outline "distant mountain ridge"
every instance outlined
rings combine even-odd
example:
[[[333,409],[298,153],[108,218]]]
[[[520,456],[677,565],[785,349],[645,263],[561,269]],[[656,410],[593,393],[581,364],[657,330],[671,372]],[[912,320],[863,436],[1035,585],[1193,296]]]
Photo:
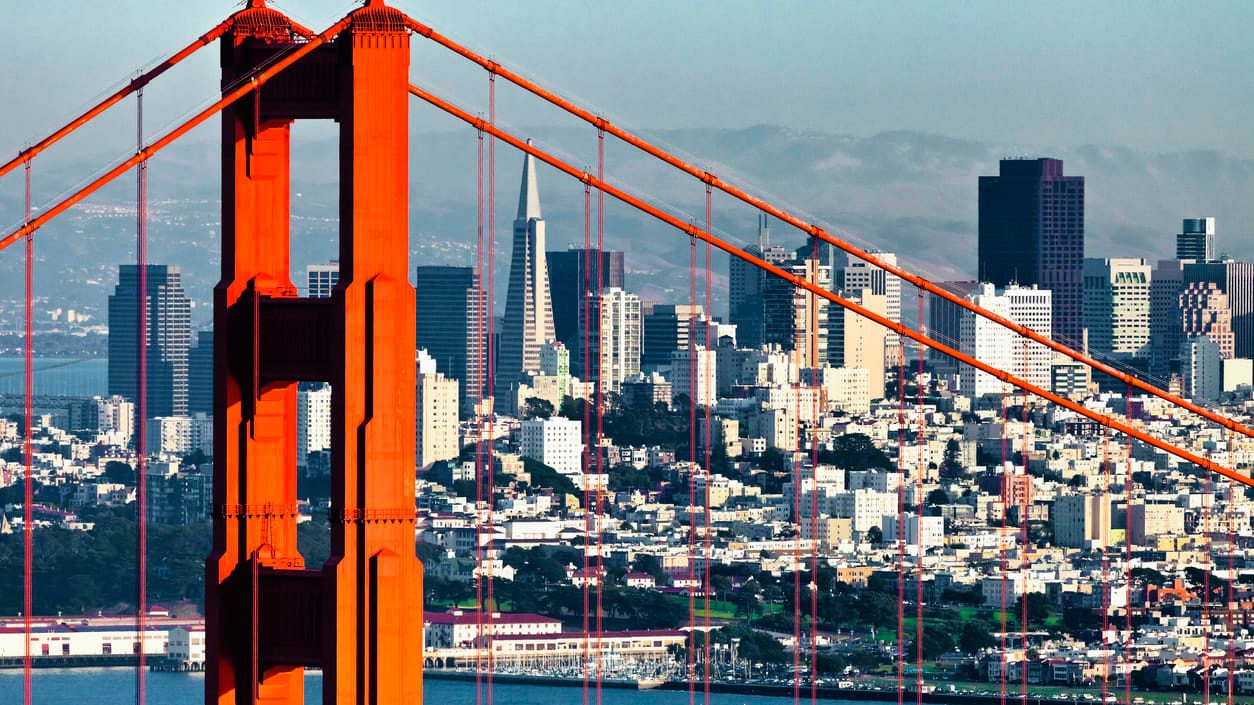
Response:
[[[1135,256],[1153,259],[1171,255],[1181,218],[1208,214],[1217,217],[1219,251],[1254,259],[1254,160],[1205,151],[1158,154],[1124,147],[1011,145],[900,131],[858,137],[760,125],[743,128],[660,130],[641,134],[723,177],[806,218],[847,232],[858,244],[898,252],[905,263],[934,278],[968,277],[976,270],[977,176],[997,173],[999,159],[1009,156],[1050,156],[1064,159],[1067,174],[1085,175],[1087,256]],[[191,296],[205,305],[217,275],[218,179],[216,142],[177,144],[152,162],[149,179],[153,204],[152,259],[182,265]],[[411,238],[413,263],[471,264],[475,237],[475,136],[473,130],[424,131],[431,126],[416,120],[411,149]],[[63,222],[49,227],[40,241],[61,244],[40,249],[42,276],[64,283],[57,304],[100,309],[115,280],[111,267],[131,256],[133,181],[125,176],[122,183],[104,190]],[[629,286],[652,298],[684,298],[687,294],[687,241],[674,231],[607,199],[606,246],[628,250]],[[293,271],[334,255],[337,157],[332,140],[298,140],[294,147]],[[682,211],[682,217],[704,223],[703,191],[699,184],[640,152],[608,140],[606,172],[611,181]],[[552,250],[583,242],[582,186],[542,165],[540,191]],[[516,208],[521,154],[498,142],[496,191],[497,275],[506,277],[510,225]],[[596,140],[591,128],[509,128],[582,167],[594,164]],[[755,213],[725,197],[715,197],[715,229],[744,243],[753,240]],[[48,193],[77,182],[101,165],[84,161],[39,175]],[[778,225],[773,235],[782,245],[799,246],[802,237]],[[15,276],[4,276],[0,292],[8,302],[19,296]],[[19,273],[19,256],[0,256],[0,274]],[[17,213],[19,192],[0,193],[5,213]],[[725,259],[715,259],[716,285],[725,273]]]

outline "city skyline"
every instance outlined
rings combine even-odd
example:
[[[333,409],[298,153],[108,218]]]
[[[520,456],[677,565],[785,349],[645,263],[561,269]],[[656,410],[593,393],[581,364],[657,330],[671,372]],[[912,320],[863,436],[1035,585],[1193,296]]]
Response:
[[[658,0],[625,7],[601,54],[557,72],[613,88],[618,108],[608,113],[504,58],[555,6],[541,6],[482,57],[382,0],[358,1],[322,36],[265,0],[252,0],[166,65],[201,73],[215,43],[224,96],[191,120],[220,124],[221,147],[157,142],[105,175],[0,236],[7,268],[24,264],[24,292],[0,310],[0,378],[21,381],[0,398],[0,662],[21,667],[23,700],[46,699],[61,682],[104,701],[410,703],[502,698],[528,705],[560,686],[633,686],[665,705],[719,690],[753,705],[762,697],[903,701],[1234,702],[1254,689],[1254,421],[1254,249],[1239,164],[1103,148],[1038,149],[1033,156],[902,130],[846,140],[781,126],[676,130],[677,144],[617,127],[644,93],[653,105],[704,63],[643,54],[676,26],[631,43],[637,84],[595,69]],[[876,76],[786,67],[799,56],[841,57],[890,30],[907,39],[938,9],[781,5],[797,40],[834,18],[879,22],[857,40],[768,50],[782,14],[734,1],[705,17],[708,31],[759,21],[725,69],[741,73],[691,82],[685,103],[798,119],[798,109],[857,97],[856,83],[900,89],[866,110],[826,111],[852,126],[927,84],[945,96],[909,105],[937,128],[975,109],[963,128],[979,133],[1042,97],[1050,107],[1008,131],[1078,136],[1107,124],[1101,105],[1137,106],[1137,99],[1093,92],[1111,77],[1080,68],[1095,60],[1117,76],[1178,11],[1162,6],[1131,13],[1038,6],[1016,13],[980,0],[925,28],[930,40],[1013,16],[980,42],[950,42],[911,76],[893,75],[900,61],[936,45],[874,45],[860,61],[889,55]],[[150,126],[189,84],[141,76],[121,88]],[[1134,65],[1175,108],[1195,94],[1165,87],[1208,66],[1208,53],[1191,46],[1171,56],[1189,70]],[[51,188],[76,159],[25,153],[0,167]],[[518,128],[524,91],[583,121],[579,129]],[[478,92],[430,54],[430,39],[487,72]],[[1114,25],[1142,32],[1121,48],[1081,40]],[[1215,45],[1234,87],[1241,50]],[[655,122],[684,119],[685,109],[659,105]],[[1134,136],[1158,116],[1149,110],[1124,126]],[[969,70],[926,79],[962,56]],[[562,18],[563,32],[584,23],[584,7]],[[126,687],[108,680],[113,667],[130,667]],[[198,13],[155,7],[149,19]],[[652,67],[665,65],[669,76],[647,87]],[[1090,118],[1065,116],[1086,97]],[[1136,237],[1111,222],[1147,226]],[[50,393],[52,371],[71,382]]]

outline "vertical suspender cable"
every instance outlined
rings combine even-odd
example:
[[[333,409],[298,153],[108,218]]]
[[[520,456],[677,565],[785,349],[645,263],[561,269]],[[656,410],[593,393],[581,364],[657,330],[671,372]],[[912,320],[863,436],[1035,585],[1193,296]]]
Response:
[[[1206,549],[1206,563],[1203,576],[1202,623],[1203,648],[1201,661],[1203,685],[1203,705],[1210,705],[1210,660],[1209,656],[1211,623],[1210,619],[1211,585],[1211,574],[1214,567],[1210,520],[1210,505],[1213,499],[1213,487],[1210,473],[1205,473],[1204,486],[1204,494],[1202,499],[1203,533]]]
[[[694,509],[696,498],[696,473],[697,463],[696,438],[697,362],[696,340],[694,327],[696,318],[692,314],[697,302],[696,265],[697,259],[695,239],[690,239],[689,311],[687,339],[689,374],[689,495],[688,502],[689,526],[688,539],[689,631],[687,657],[689,705],[696,705],[696,664],[695,655],[697,644],[696,596],[693,584],[696,574],[696,517]]]
[[[146,700],[145,648],[146,614],[146,521],[147,498],[146,477],[147,364],[148,293],[147,287],[147,160],[143,159],[137,164],[137,246],[136,250],[138,286],[137,305],[137,338],[138,388],[136,394],[137,421],[135,430],[136,438],[136,484],[137,510],[136,623],[138,634],[138,647],[136,673],[136,704],[143,705]],[[143,126],[143,88],[137,91],[137,151],[144,149]]]
[[[1012,479],[1007,463],[1007,424],[1006,387],[1003,382],[1000,397],[1000,411],[1001,421],[1000,438],[1002,485],[1001,490],[1001,504],[1002,524],[999,536],[1001,586],[1000,593],[1000,672],[999,705],[1006,705],[1008,685],[1008,595],[1010,588],[1008,577],[1009,567],[1008,543],[1009,535],[1008,513],[1012,494]]]
[[[1101,640],[1103,665],[1102,678],[1102,703],[1106,703],[1109,695],[1109,683],[1110,657],[1108,637],[1110,601],[1109,574],[1109,530],[1102,541],[1101,583],[1102,597],[1102,636]],[[1102,462],[1102,506],[1104,510],[1110,506],[1109,490],[1110,486],[1109,447],[1110,436],[1109,429],[1103,429]],[[1131,541],[1131,526],[1125,523],[1125,541]]]
[[[823,412],[822,407],[819,376],[821,372],[819,352],[819,317],[818,312],[819,298],[812,292],[807,292],[807,311],[809,315],[809,330],[806,342],[810,361],[813,402],[812,432],[810,438],[811,461],[810,512],[811,570],[810,593],[810,661],[809,668],[811,705],[817,704],[819,614],[818,605],[820,551],[818,525],[818,445],[820,421]],[[819,242],[816,238],[811,238],[811,262],[807,268],[813,275],[813,283],[818,283],[820,255]]]
[[[924,653],[923,649],[924,623],[924,591],[923,584],[925,568],[926,549],[923,527],[924,498],[923,494],[926,468],[924,459],[925,425],[923,402],[924,346],[918,345],[917,350],[916,403],[916,413],[918,417],[918,433],[915,441],[918,447],[918,456],[915,483],[917,564],[916,579],[916,705],[922,705],[924,678]],[[921,326],[923,321],[924,293],[922,289],[917,290],[918,319]],[[900,343],[904,360],[904,339]]]
[[[23,517],[24,582],[23,593],[24,650],[23,672],[24,704],[30,705],[32,697],[32,654],[31,649],[32,627],[33,591],[33,416],[33,261],[34,232],[26,236],[25,249],[24,312],[24,404],[23,453],[24,475]],[[28,158],[24,166],[25,181],[24,220],[29,223],[31,216],[31,163]]]
[[[1131,587],[1132,553],[1131,542],[1125,538],[1125,563],[1124,567],[1125,603],[1124,609],[1126,638],[1122,651],[1122,674],[1125,690],[1125,703],[1132,703],[1131,666],[1131,650],[1133,643],[1133,633]],[[1127,435],[1126,448],[1125,487],[1126,504],[1125,527],[1130,524],[1133,497],[1132,458],[1132,437]],[[1125,386],[1125,422],[1132,425],[1132,388],[1130,383]]]
[[[1226,687],[1227,705],[1233,705],[1234,670],[1235,666],[1234,653],[1234,645],[1235,635],[1233,617],[1233,605],[1235,576],[1235,552],[1236,548],[1234,498],[1234,483],[1230,481],[1227,484],[1226,509],[1226,522],[1228,535],[1227,578],[1225,605],[1225,613],[1227,637],[1225,651]],[[1226,464],[1231,467],[1233,435],[1228,431],[1226,441]]]
[[[904,404],[905,394],[904,381],[905,367],[904,348],[899,347],[897,351],[898,362],[897,379],[898,412],[897,421],[898,428],[897,439],[897,464],[898,468],[896,537],[897,549],[897,655],[898,705],[903,705],[904,701],[905,636],[904,615],[905,591],[905,539],[905,522],[904,443],[905,413]]]
[[[1025,490],[1021,495],[1020,515],[1021,565],[1022,595],[1021,616],[1022,645],[1024,657],[1021,670],[1022,705],[1028,705],[1028,642],[1030,589],[1029,528],[1030,496]],[[1029,397],[1024,393],[1021,410],[1022,434],[1022,476],[1025,483],[1031,483],[1029,472],[1030,429],[1029,424]],[[1023,353],[1024,368],[1027,368],[1027,341],[1025,340],[1021,349]]]
[[[590,595],[588,578],[590,574],[590,555],[592,532],[592,486],[587,480],[591,470],[590,456],[592,435],[590,405],[584,400],[582,431],[583,439],[582,468],[584,475],[584,531],[582,551],[583,559],[582,563],[584,579],[581,586],[583,605],[583,640],[582,645],[583,705],[588,705],[591,672],[590,667],[591,626],[590,615]],[[581,311],[582,321],[582,355],[583,365],[582,376],[587,380],[591,366],[589,339],[591,286],[591,212],[590,185],[585,182],[583,203],[584,211],[584,245],[580,257],[580,275],[582,279]]]
[[[790,381],[792,385],[794,418],[792,426],[795,438],[794,451],[790,456],[791,474],[793,486],[793,521],[795,525],[794,543],[792,552],[794,625],[793,642],[793,691],[794,705],[799,705],[800,701],[801,669],[800,665],[801,639],[801,573],[802,569],[800,528],[801,524],[801,489],[802,481],[801,464],[797,458],[801,451],[800,394],[800,375],[792,382],[790,368]],[[799,373],[798,356],[794,356],[790,367],[796,365]]]
[[[711,538],[711,474],[712,404],[705,400],[705,422],[703,442],[704,456],[704,573],[703,585],[704,615],[703,623],[704,633],[704,704],[710,705],[711,691],[711,632],[710,609],[712,549]],[[705,385],[697,384],[698,396],[703,397],[702,390],[708,390],[713,375],[708,362],[711,348],[709,335],[712,304],[711,264],[713,253],[712,244],[706,242],[704,279],[705,291],[704,351],[699,356],[704,362],[698,382],[704,379]],[[705,190],[706,232],[713,232],[712,215],[712,188],[707,184]]]
[[[476,591],[476,637],[473,646],[475,650],[475,705],[482,705],[484,666],[482,646],[484,642],[484,589],[482,533],[482,516],[485,457],[486,406],[482,402],[483,397],[492,394],[491,389],[484,387],[487,369],[485,357],[485,327],[486,301],[481,301],[476,316],[475,329],[478,349],[477,364],[479,368],[480,402],[476,411],[477,438],[476,451],[475,513],[476,563],[477,573],[475,581]],[[480,292],[485,288],[484,248],[484,135],[481,129],[477,131],[476,191],[477,203],[476,219],[477,249],[477,269]]]
[[[488,478],[487,510],[488,540],[492,539],[492,522],[494,458],[493,424],[498,394],[495,388],[495,369],[496,361],[494,340],[495,312],[495,245],[496,241],[495,218],[495,135],[490,133],[488,141],[487,205],[488,227],[487,345],[488,351],[488,387],[493,395],[493,403],[489,412],[486,466],[485,471]],[[484,607],[487,611],[486,630],[484,645],[487,650],[486,669],[486,704],[492,705],[494,696],[493,689],[494,666],[493,647],[493,586],[490,576],[487,582],[487,601]],[[495,72],[489,72],[489,123],[495,126]]]
[[[596,705],[602,704],[603,658],[603,596],[604,566],[601,523],[605,486],[602,481],[606,478],[602,449],[605,373],[600,364],[601,352],[604,348],[604,334],[602,330],[604,318],[604,307],[603,294],[605,287],[604,262],[604,191],[598,187],[597,194],[597,253],[596,257],[598,317],[598,371],[596,389],[596,446],[597,478],[595,486],[596,526],[596,636],[597,671],[596,676]],[[604,184],[604,131],[598,129],[597,156],[598,181]]]

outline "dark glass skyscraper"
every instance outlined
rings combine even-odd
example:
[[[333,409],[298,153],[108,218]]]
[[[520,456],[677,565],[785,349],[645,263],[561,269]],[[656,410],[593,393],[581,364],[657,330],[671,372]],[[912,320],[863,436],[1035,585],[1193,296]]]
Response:
[[[615,251],[600,251],[596,249],[571,248],[565,251],[548,251],[548,265],[555,337],[572,350],[583,350],[574,342],[580,326],[586,283],[590,285],[589,292],[598,289],[598,265],[601,273],[600,289],[614,288],[625,289],[624,253]]]
[[[189,350],[188,367],[189,371],[188,412],[190,416],[200,412],[210,416],[213,412],[213,371],[214,335],[212,330],[198,331],[195,345]]]
[[[1176,236],[1176,260],[1209,261],[1215,259],[1215,218],[1210,217],[1190,218],[1183,219],[1181,232]]]
[[[147,418],[188,414],[188,357],[191,338],[190,303],[181,286],[180,270],[173,266],[146,264],[147,324],[146,346],[147,354]],[[139,279],[137,266],[123,264],[119,270],[119,282],[108,301],[108,391],[110,395],[120,395],[134,402],[138,394],[138,297]]]
[[[438,266],[421,266],[416,268],[416,346],[426,350],[436,362],[437,370],[458,381],[463,410],[468,412],[483,395],[486,367],[486,297],[477,273],[472,267]]]
[[[1083,323],[1084,194],[1085,184],[1083,176],[1064,176],[1062,159],[1002,159],[998,176],[979,177],[978,278],[1001,287],[1011,283],[1048,289],[1052,292],[1053,308],[1052,326],[1055,338],[1075,344],[1080,340]]]

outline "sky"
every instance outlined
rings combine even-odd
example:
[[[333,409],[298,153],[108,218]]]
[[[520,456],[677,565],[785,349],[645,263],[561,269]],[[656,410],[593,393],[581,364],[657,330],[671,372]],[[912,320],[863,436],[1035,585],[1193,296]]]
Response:
[[[753,0],[641,0],[611,3],[582,0],[392,0],[410,15],[631,126],[654,129],[777,124],[796,129],[865,136],[900,129],[1008,144],[1125,146],[1157,153],[1209,149],[1238,157],[1254,157],[1254,43],[1247,41],[1254,10],[1251,2],[1090,2],[1055,0],[1046,3]],[[0,113],[1,153],[11,153],[89,104],[92,98],[145,64],[176,50],[238,7],[237,3],[205,0],[42,0],[7,3],[6,38],[0,45],[0,91],[7,105]],[[211,48],[150,92],[154,129],[212,96],[216,84],[217,52]],[[432,46],[415,50],[413,76],[470,106],[483,104],[483,73],[457,66]],[[354,5],[344,0],[285,0],[277,6],[310,27],[323,28]],[[558,118],[543,108],[505,102],[513,124],[551,124]],[[125,152],[124,137],[91,137],[66,149]],[[134,112],[120,111],[112,127],[120,130]]]

